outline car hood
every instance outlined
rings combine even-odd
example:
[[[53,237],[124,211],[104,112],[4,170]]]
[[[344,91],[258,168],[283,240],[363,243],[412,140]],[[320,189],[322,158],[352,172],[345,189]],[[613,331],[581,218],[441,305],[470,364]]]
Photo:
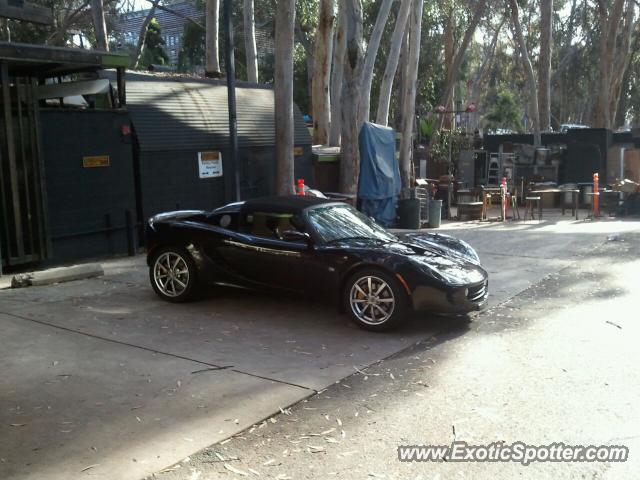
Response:
[[[452,286],[462,286],[481,282],[487,278],[487,273],[480,265],[474,250],[467,244],[452,237],[430,234],[410,234],[406,235],[398,235],[398,242],[386,242],[373,239],[347,239],[340,241],[338,247],[343,248],[390,254],[402,257],[422,272]]]
[[[467,243],[454,237],[447,235],[431,233],[408,233],[398,235],[399,239],[404,243],[421,247],[433,251],[438,252],[445,256],[451,256],[460,257],[469,262],[479,265],[480,261],[478,256],[474,249]]]

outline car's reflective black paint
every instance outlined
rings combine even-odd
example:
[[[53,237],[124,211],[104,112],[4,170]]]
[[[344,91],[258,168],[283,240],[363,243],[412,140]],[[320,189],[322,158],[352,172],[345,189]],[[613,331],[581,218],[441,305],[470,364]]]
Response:
[[[339,301],[345,281],[358,269],[372,267],[383,270],[400,281],[414,309],[424,309],[440,313],[465,313],[482,308],[487,301],[488,273],[481,267],[477,254],[468,244],[447,235],[414,233],[393,235],[344,204],[317,199],[300,200],[301,197],[277,197],[231,204],[212,211],[181,211],[158,214],[147,224],[148,259],[160,246],[182,247],[192,258],[198,270],[198,281],[252,288],[283,290]],[[325,222],[326,231],[320,232],[308,216],[319,214],[313,209],[323,209],[325,215],[354,215],[354,232],[365,232],[373,228],[371,236],[339,239],[340,230],[332,231],[331,222]],[[246,226],[249,219],[255,225],[259,215],[266,215],[268,225],[271,215],[296,224],[296,231],[280,231],[274,226],[275,238],[252,234]]]

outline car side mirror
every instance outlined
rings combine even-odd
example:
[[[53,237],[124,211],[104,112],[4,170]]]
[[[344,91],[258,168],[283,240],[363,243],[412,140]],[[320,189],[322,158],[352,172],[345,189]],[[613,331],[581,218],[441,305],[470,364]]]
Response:
[[[299,242],[310,243],[310,237],[308,233],[295,230],[287,230],[282,233],[282,239],[286,241],[293,242]]]

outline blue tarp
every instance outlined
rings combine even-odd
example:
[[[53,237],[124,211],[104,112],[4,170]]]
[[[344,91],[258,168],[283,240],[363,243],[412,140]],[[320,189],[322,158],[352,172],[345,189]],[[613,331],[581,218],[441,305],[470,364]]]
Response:
[[[401,190],[401,183],[399,166],[395,156],[395,132],[391,128],[371,123],[365,122],[362,127],[359,134],[360,168],[358,191],[359,208],[365,214],[374,218],[380,224],[388,227],[395,225],[396,211],[396,199]]]

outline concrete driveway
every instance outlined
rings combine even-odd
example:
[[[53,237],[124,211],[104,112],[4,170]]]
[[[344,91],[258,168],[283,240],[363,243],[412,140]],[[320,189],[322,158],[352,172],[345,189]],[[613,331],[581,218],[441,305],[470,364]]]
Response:
[[[332,306],[250,292],[223,290],[200,302],[177,306],[160,301],[149,287],[144,257],[105,262],[105,277],[52,286],[0,291],[0,361],[4,368],[0,381],[0,479],[138,478],[165,468],[199,449],[222,440],[357,371],[434,335],[444,320],[421,314],[395,333],[375,334],[357,329]],[[441,231],[456,234],[477,248],[491,277],[491,305],[504,301],[549,274],[560,270],[580,253],[606,240],[608,234],[640,228],[636,222],[577,222],[551,218],[542,223],[446,225]]]

